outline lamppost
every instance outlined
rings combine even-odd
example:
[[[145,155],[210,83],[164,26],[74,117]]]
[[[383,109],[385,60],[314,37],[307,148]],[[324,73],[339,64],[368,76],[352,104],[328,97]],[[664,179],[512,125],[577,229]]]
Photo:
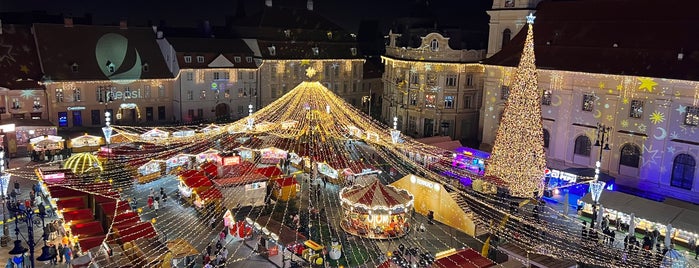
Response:
[[[4,148],[0,145],[0,192],[2,199],[1,203],[3,207],[2,213],[3,217],[3,233],[0,239],[0,245],[3,247],[7,246],[10,239],[9,236],[9,229],[7,224],[7,220],[5,207],[6,199],[6,191],[9,185],[10,174],[5,174],[5,155]]]
[[[36,244],[34,240],[34,216],[36,215],[33,209],[29,207],[7,203],[7,208],[13,215],[15,219],[15,231],[17,239],[14,242],[14,248],[10,250],[9,255],[23,255],[29,250],[30,257],[30,267],[34,268],[34,251]],[[55,255],[49,253],[49,248],[46,244],[48,234],[44,230],[43,239],[45,244],[42,248],[42,254],[36,259],[39,261],[47,261],[53,258]],[[29,247],[28,250],[23,247],[20,239],[19,241],[20,233],[18,223],[20,220],[25,222],[27,225],[27,238],[24,239]],[[44,220],[45,214],[45,210],[43,207],[39,207],[39,214],[42,226],[46,226]],[[24,265],[24,260],[22,260],[22,264]]]
[[[598,161],[596,163],[595,173],[594,180],[590,184],[590,190],[593,203],[592,207],[593,211],[591,222],[591,228],[595,228],[595,222],[597,218],[597,208],[599,204],[599,199],[604,188],[605,182],[599,180],[599,176],[600,172],[603,153],[606,150],[610,150],[609,141],[609,134],[612,128],[601,123],[598,123],[596,133],[597,131],[597,136],[595,146],[600,148]]]

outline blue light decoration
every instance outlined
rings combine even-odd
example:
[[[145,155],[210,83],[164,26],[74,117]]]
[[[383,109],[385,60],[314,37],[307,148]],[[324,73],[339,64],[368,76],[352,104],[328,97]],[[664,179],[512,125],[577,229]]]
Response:
[[[466,170],[472,173],[477,174],[483,176],[485,169],[485,161],[490,157],[489,153],[466,147],[460,147],[455,150],[455,154],[452,163],[452,167]]]
[[[68,112],[59,112],[58,115],[58,121],[59,127],[66,127],[68,126],[67,113]]]

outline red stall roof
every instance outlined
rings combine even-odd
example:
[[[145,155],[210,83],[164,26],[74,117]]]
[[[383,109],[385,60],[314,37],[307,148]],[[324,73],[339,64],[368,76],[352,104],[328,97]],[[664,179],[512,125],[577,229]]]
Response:
[[[123,230],[123,228],[137,224],[140,222],[140,216],[135,212],[127,212],[129,213],[124,213],[117,215],[113,221],[113,228],[117,229],[122,228]]]
[[[65,212],[63,213],[64,219],[66,222],[75,221],[81,221],[94,220],[94,216],[91,210],[89,209],[81,209],[72,211]]]
[[[277,166],[268,166],[270,167],[259,168],[254,171],[259,174],[260,174],[269,178],[275,178],[280,176],[284,174]]]
[[[222,193],[219,190],[215,188],[211,188],[199,194],[199,197],[204,200],[217,199],[222,199],[223,197]]]
[[[49,185],[48,189],[52,198],[63,198],[72,197],[85,196],[89,194],[85,192],[72,189],[63,186],[53,185]]]
[[[108,217],[113,217],[116,211],[118,215],[125,212],[130,209],[129,203],[121,201],[123,202],[119,202],[119,206],[117,208],[117,202],[101,203],[100,205],[104,214]]]
[[[81,237],[85,237],[96,236],[105,234],[103,227],[99,221],[91,221],[93,222],[81,223],[71,225],[71,230],[73,235],[78,235]]]
[[[216,179],[212,181],[218,186],[223,187],[240,186],[256,182],[265,181],[269,179],[261,174],[255,173],[234,177],[225,177],[221,179]]]
[[[496,264],[491,260],[482,256],[477,252],[470,248],[468,249],[461,250],[451,255],[436,260],[432,265],[432,267],[447,268],[483,268],[490,267]]]
[[[105,240],[105,236],[95,236],[93,237],[79,238],[79,241],[80,247],[84,252],[89,250],[90,249],[100,246],[101,243]]]
[[[276,179],[275,182],[278,185],[282,187],[293,185],[298,183],[296,179],[292,177],[286,177],[288,178],[284,178]]]
[[[211,162],[208,162],[201,165],[201,169],[204,174],[210,178],[214,178],[218,176],[218,166]]]
[[[126,243],[137,239],[143,237],[152,238],[158,236],[151,222],[141,222],[136,224],[118,229],[117,230],[121,239],[122,243]]]
[[[186,186],[193,189],[197,188],[202,187],[212,186],[213,185],[210,179],[203,175],[197,174],[199,175],[195,175],[188,177],[184,178],[184,182]]]
[[[71,198],[68,198],[56,201],[58,209],[82,209],[86,207],[85,202],[83,197],[75,197]]]

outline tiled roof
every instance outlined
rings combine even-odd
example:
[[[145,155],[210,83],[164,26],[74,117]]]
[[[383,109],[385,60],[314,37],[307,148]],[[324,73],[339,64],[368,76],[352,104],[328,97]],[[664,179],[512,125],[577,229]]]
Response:
[[[172,74],[167,67],[162,54],[156,41],[155,34],[151,28],[133,27],[126,29],[121,29],[117,26],[99,26],[77,25],[70,27],[58,24],[34,24],[40,56],[48,80],[55,81],[71,81],[119,79],[149,79],[172,78]],[[114,63],[115,71],[111,74],[106,66],[109,62]],[[77,64],[78,69],[75,73],[72,69],[72,64]],[[141,66],[148,64],[147,71]]]
[[[699,17],[694,12],[699,9],[699,2],[693,1],[669,0],[661,3],[651,0],[589,0],[587,1],[546,1],[539,4],[534,27],[534,37],[537,68],[546,69],[665,78],[692,80],[699,80],[699,36],[694,33],[699,22]],[[526,34],[525,26],[503,50],[484,61],[485,64],[515,66],[519,61]],[[679,52],[683,53],[683,60],[678,60]]]
[[[207,68],[209,64],[221,54],[232,63],[234,63],[234,68],[255,68],[257,67],[254,61],[250,62],[246,62],[246,57],[253,57],[254,53],[242,39],[226,39],[204,38],[167,38],[167,40],[174,48],[177,53],[179,68]],[[197,62],[196,56],[205,56],[204,63]],[[184,56],[191,56],[192,60],[188,63],[184,61]],[[235,63],[235,56],[240,57],[240,62]]]
[[[32,89],[41,88],[38,82],[42,75],[39,60],[34,41],[34,37],[29,26],[9,24],[2,24],[2,34],[0,34],[0,70],[0,87],[4,87],[10,89]]]
[[[357,51],[356,55],[353,55],[351,49],[356,47],[356,43],[340,43],[318,42],[292,42],[274,41],[258,40],[258,44],[263,58],[266,59],[343,59],[360,58],[360,51]],[[272,47],[273,45],[275,49],[275,55],[271,55],[269,47]],[[313,47],[318,47],[318,54],[314,55]]]

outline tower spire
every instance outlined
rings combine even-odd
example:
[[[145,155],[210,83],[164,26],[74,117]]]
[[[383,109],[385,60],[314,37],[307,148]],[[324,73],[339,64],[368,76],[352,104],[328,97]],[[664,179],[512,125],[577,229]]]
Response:
[[[495,140],[492,153],[487,165],[485,174],[507,182],[511,196],[527,198],[543,195],[544,179],[546,164],[543,139],[543,129],[541,113],[541,106],[542,92],[538,89],[533,38],[533,22],[535,17],[531,13],[527,18],[527,35],[519,65],[515,70],[514,78]]]

